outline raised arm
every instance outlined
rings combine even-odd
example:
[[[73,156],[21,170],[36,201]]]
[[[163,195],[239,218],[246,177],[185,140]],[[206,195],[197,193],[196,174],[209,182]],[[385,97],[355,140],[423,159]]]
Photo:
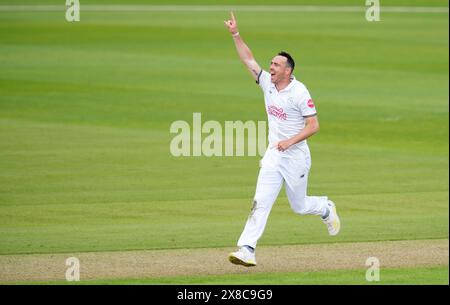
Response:
[[[241,60],[251,73],[254,79],[257,80],[261,70],[252,53],[248,46],[247,46],[241,37],[238,30],[237,22],[232,11],[230,20],[224,21],[227,28],[232,35],[238,54]]]

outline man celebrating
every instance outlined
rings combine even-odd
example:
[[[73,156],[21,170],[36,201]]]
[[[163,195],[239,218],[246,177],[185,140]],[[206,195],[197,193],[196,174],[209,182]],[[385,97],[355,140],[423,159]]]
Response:
[[[239,57],[263,91],[269,126],[269,146],[262,160],[252,210],[238,242],[239,250],[229,254],[229,260],[234,264],[244,265],[248,267],[256,265],[255,250],[257,242],[262,235],[271,209],[280,191],[284,181],[286,185],[286,192],[291,207],[294,212],[303,215],[308,214],[319,215],[327,226],[330,235],[337,235],[340,229],[340,221],[336,211],[335,204],[326,197],[306,196],[308,174],[311,166],[310,152],[306,140],[320,129],[315,106],[306,87],[292,75],[295,65],[293,58],[287,52],[281,52],[271,60],[270,73],[261,69],[255,60],[251,51],[240,36],[234,14],[231,12],[231,20],[225,21],[225,25],[231,34],[235,44]]]

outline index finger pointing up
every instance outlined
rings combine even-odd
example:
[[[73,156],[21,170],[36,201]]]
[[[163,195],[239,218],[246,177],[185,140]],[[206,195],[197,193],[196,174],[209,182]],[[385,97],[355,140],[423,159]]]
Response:
[[[231,10],[230,14],[231,12],[231,16],[233,23],[235,21],[235,17],[233,12]]]

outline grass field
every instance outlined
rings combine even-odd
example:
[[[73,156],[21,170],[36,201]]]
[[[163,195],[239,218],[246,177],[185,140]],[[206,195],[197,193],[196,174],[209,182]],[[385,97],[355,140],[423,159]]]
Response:
[[[229,14],[225,11],[98,12],[82,11],[80,23],[68,23],[59,11],[0,11],[0,255],[234,247],[250,210],[258,171],[259,157],[172,157],[169,150],[171,123],[177,120],[192,121],[192,112],[201,112],[203,121],[266,120],[262,94],[238,59],[232,41],[222,23]],[[339,243],[398,240],[448,239],[449,214],[448,99],[448,13],[382,13],[380,22],[366,22],[363,12],[241,12],[236,8],[241,33],[262,67],[267,68],[273,55],[283,49],[293,54],[297,64],[295,75],[309,87],[319,113],[321,131],[309,141],[314,161],[309,184],[309,194],[327,195],[336,202],[343,222],[342,233],[330,239],[323,224],[315,217],[300,217],[291,211],[283,190],[273,209],[260,246]],[[386,283],[448,284],[448,265],[386,269]],[[244,278],[233,275],[201,276],[193,274],[191,278],[135,279],[110,279],[109,283],[262,283],[265,275],[255,274]],[[273,279],[282,284],[315,283],[355,283],[352,278],[360,270],[279,274]],[[400,1],[391,1],[388,5],[449,6],[447,1]],[[0,5],[14,3],[35,4],[35,1],[0,1]],[[362,1],[344,1],[339,4],[355,5]],[[319,4],[335,5],[333,1],[320,0]],[[287,5],[312,2],[284,1]],[[47,4],[58,4],[62,1],[41,1]],[[120,3],[104,0],[95,3]],[[268,0],[254,3],[272,4]]]
[[[281,273],[260,273],[248,275],[224,275],[203,277],[199,276],[189,277],[177,277],[146,279],[126,279],[107,281],[101,280],[80,282],[91,285],[138,285],[161,284],[170,285],[174,284],[179,285],[293,285],[297,284],[306,285],[320,285],[324,284],[333,285],[359,285],[370,284],[374,285],[385,284],[392,284],[396,285],[406,283],[414,285],[439,285],[448,280],[449,271],[448,267],[434,267],[383,269],[383,275],[379,282],[374,281],[370,282],[364,280],[365,275],[365,271],[357,270],[344,270],[323,272]],[[53,284],[60,285],[65,282],[36,282],[35,284]]]

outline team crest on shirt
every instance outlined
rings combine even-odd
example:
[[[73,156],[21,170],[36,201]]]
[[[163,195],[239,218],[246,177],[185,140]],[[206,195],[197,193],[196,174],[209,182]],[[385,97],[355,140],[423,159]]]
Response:
[[[307,102],[307,106],[310,108],[314,108],[315,106],[312,99],[309,99]]]
[[[282,120],[286,120],[287,119],[287,115],[281,107],[279,108],[273,105],[269,105],[271,106],[268,106],[267,111],[269,115],[272,115]]]
[[[293,97],[289,97],[288,100],[289,103],[293,103],[294,102],[294,98]]]

